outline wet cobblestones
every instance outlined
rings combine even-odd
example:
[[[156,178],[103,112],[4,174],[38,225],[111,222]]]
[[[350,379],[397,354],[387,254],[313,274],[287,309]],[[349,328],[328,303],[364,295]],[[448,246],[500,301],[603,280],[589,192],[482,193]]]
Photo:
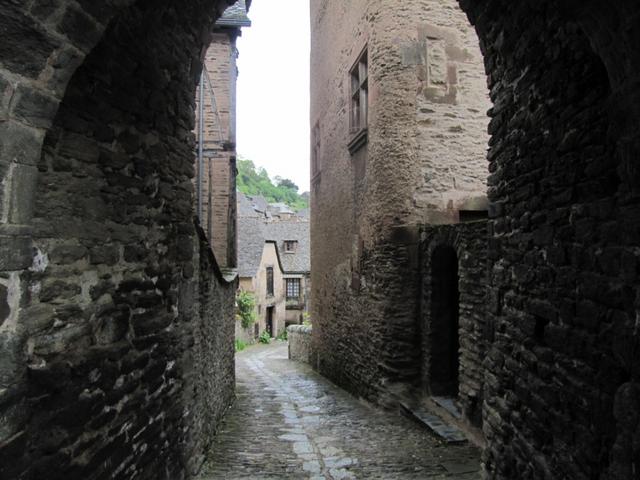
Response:
[[[229,479],[310,479],[314,480],[371,479],[449,479],[470,480],[479,478],[479,450],[469,445],[444,445],[419,426],[401,415],[375,409],[360,402],[316,373],[308,365],[288,361],[286,344],[278,343],[273,345],[253,347],[237,355],[237,401],[228,414],[214,443],[200,480]]]

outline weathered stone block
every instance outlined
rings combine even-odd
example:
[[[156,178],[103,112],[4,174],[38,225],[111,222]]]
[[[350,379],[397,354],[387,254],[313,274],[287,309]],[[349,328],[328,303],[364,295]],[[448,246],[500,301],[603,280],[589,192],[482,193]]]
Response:
[[[128,313],[121,310],[114,310],[112,315],[102,315],[100,321],[100,325],[95,334],[96,341],[98,345],[108,345],[119,341],[125,338],[129,328]]]
[[[2,72],[0,69],[0,121],[7,121],[10,103],[13,96],[13,87],[7,79],[2,76]]]
[[[87,325],[69,325],[53,333],[35,336],[32,338],[33,346],[33,354],[41,356],[46,356],[59,354],[70,351],[72,348],[78,350],[84,349],[89,346],[91,341]]]
[[[75,283],[71,283],[56,279],[47,279],[43,284],[40,293],[40,301],[47,302],[59,298],[69,298],[81,294],[81,287]]]
[[[11,311],[8,301],[8,290],[6,286],[0,284],[0,328],[8,317]]]
[[[10,199],[9,222],[15,224],[22,225],[26,225],[30,223],[32,217],[34,204],[34,193],[37,180],[38,171],[36,167],[30,165],[14,164],[8,173],[8,181],[4,185],[10,185]]]
[[[0,235],[0,271],[18,271],[28,268],[32,262],[32,243],[30,237],[20,236],[12,236]]]
[[[45,304],[35,304],[29,306],[29,307],[21,310],[20,317],[20,322],[26,331],[31,333],[45,330],[53,326],[56,317],[54,309],[51,305]]]
[[[312,364],[313,360],[311,339],[312,335],[312,328],[310,327],[298,325],[290,325],[287,329],[289,347],[288,348],[288,356],[290,360],[298,361],[310,364]]]
[[[59,50],[54,58],[50,63],[51,72],[47,81],[47,86],[53,93],[61,98],[73,74],[81,63],[83,58],[75,49],[69,48]]]
[[[143,314],[133,314],[131,321],[134,332],[137,336],[141,337],[157,333],[170,325],[173,321],[173,316],[169,314],[164,314],[154,311],[150,311]]]
[[[27,126],[11,120],[9,121],[0,123],[0,161],[8,164],[14,162],[29,165],[37,165],[40,158],[40,153],[44,136],[42,131]]]
[[[3,20],[3,41],[0,45],[0,53],[4,66],[12,72],[34,78],[44,69],[47,60],[52,51],[56,49],[59,45],[58,41],[49,35],[42,26],[38,25],[34,20],[25,14],[19,4],[12,2],[4,2],[0,7],[0,16]]]
[[[50,17],[59,9],[62,4],[62,0],[42,0],[33,4],[30,11],[33,16],[40,20],[46,21]]]
[[[50,258],[52,262],[61,264],[63,265],[73,263],[84,258],[87,254],[87,250],[86,247],[79,245],[70,245],[61,245],[54,248],[51,253]]]
[[[93,47],[100,37],[103,29],[97,25],[94,20],[83,11],[74,6],[70,5],[66,9],[62,19],[58,27],[59,32],[68,37],[74,43],[76,47],[87,52]]]
[[[4,396],[3,400],[9,401],[3,405],[8,405],[21,402],[19,398],[15,398],[15,390],[17,385],[21,383],[23,372],[23,358],[22,354],[23,348],[23,342],[21,337],[16,332],[4,331],[0,333],[0,391],[4,390],[10,394]],[[3,439],[16,433],[16,425],[20,425],[22,414],[17,414],[16,418],[0,417],[0,445]]]
[[[119,260],[119,248],[114,245],[101,245],[103,246],[92,247],[90,250],[90,264],[98,264],[115,265]]]
[[[30,86],[23,85],[19,85],[15,95],[11,115],[27,124],[35,127],[45,129],[50,126],[57,111],[58,107],[58,100]]]

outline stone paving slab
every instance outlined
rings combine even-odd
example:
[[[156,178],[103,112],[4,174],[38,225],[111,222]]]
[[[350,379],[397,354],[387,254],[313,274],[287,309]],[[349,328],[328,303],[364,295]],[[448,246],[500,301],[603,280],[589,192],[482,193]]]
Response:
[[[252,347],[237,355],[237,400],[225,419],[212,447],[200,480],[227,479],[231,480],[304,479],[321,480],[366,479],[446,479],[468,480],[479,479],[480,451],[471,445],[446,445],[435,438],[418,425],[401,415],[376,409],[361,402],[316,373],[309,366],[287,360],[287,344],[279,342],[272,345]]]

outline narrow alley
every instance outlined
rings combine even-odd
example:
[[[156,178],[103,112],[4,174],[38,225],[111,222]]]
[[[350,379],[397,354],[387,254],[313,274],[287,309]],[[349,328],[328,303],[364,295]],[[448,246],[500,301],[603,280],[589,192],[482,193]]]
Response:
[[[403,416],[369,407],[320,376],[307,365],[287,360],[287,343],[279,342],[268,346],[256,346],[237,354],[237,400],[223,422],[200,480],[227,479],[354,479],[479,479],[479,450],[469,445],[444,445],[419,426]]]

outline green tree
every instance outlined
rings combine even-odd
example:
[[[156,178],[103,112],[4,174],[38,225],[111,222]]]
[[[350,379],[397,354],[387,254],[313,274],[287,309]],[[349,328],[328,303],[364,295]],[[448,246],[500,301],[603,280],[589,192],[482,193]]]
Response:
[[[240,317],[241,323],[243,328],[249,328],[256,320],[255,305],[256,307],[256,299],[253,293],[240,290],[237,295],[236,300],[238,311],[238,316]]]
[[[288,179],[284,179],[277,177],[276,178],[278,187],[292,190],[297,193],[299,189],[299,187],[292,181]]]
[[[239,191],[247,195],[261,195],[269,202],[283,202],[296,211],[308,208],[309,205],[308,196],[298,194],[298,186],[291,180],[278,177],[275,177],[275,185],[271,180],[266,169],[256,166],[253,161],[247,159],[239,158],[237,162],[238,175],[237,176],[237,187]]]

